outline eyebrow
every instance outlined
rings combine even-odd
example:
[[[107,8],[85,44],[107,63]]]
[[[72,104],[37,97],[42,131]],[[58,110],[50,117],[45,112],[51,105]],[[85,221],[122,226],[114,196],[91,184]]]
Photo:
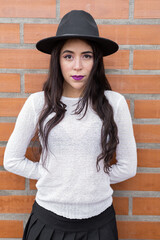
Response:
[[[66,50],[62,52],[62,54],[67,53],[73,53],[75,52],[68,50]],[[81,53],[83,54],[87,54],[88,53],[93,54],[93,52],[91,51],[85,51]]]

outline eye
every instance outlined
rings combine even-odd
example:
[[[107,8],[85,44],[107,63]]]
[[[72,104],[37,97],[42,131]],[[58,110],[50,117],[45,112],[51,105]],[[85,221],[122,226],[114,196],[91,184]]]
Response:
[[[85,54],[84,53],[83,58],[88,59],[94,58],[93,57],[93,56],[89,54]]]
[[[63,57],[68,60],[72,60],[73,56],[72,58],[72,55],[68,54]]]

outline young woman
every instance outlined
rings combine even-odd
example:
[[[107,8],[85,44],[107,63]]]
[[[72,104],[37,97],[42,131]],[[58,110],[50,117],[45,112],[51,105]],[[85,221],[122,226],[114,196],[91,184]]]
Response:
[[[37,192],[32,211],[24,231],[23,240],[107,240],[117,240],[118,236],[114,209],[112,203],[112,197],[113,191],[110,185],[123,181],[135,175],[137,162],[136,147],[133,131],[131,118],[125,98],[120,94],[111,90],[110,84],[106,79],[103,62],[103,57],[112,54],[118,50],[118,45],[111,40],[99,37],[97,25],[91,15],[84,11],[73,10],[63,17],[59,25],[56,36],[40,40],[36,45],[37,49],[45,53],[51,54],[50,66],[48,78],[44,85],[42,92],[31,94],[25,103],[17,119],[15,128],[7,144],[4,160],[4,167],[9,171],[27,178],[37,179]],[[26,150],[31,140],[37,131],[42,148],[40,162],[33,162],[25,157]],[[116,162],[110,165],[115,154]]]

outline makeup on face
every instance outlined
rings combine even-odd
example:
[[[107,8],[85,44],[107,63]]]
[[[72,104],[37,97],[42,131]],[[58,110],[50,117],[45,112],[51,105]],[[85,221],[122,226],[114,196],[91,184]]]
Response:
[[[60,65],[62,73],[64,79],[63,88],[63,95],[66,96],[80,96],[84,89],[90,73],[93,66],[94,59],[93,58],[93,52],[92,48],[89,44],[82,40],[78,39],[68,39],[62,48],[60,54]]]
[[[83,79],[85,77],[81,75],[73,75],[72,77],[73,79],[78,81]]]

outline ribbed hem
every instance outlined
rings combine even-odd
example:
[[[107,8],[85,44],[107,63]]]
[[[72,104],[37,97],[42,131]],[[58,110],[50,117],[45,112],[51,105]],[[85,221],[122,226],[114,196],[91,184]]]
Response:
[[[68,204],[56,203],[52,203],[44,202],[37,198],[37,195],[36,198],[36,202],[42,207],[57,214],[57,215],[72,219],[80,219],[89,218],[98,215],[104,211],[109,207],[111,206],[113,201],[112,196],[105,200],[97,203],[81,204],[72,204],[66,203]]]

